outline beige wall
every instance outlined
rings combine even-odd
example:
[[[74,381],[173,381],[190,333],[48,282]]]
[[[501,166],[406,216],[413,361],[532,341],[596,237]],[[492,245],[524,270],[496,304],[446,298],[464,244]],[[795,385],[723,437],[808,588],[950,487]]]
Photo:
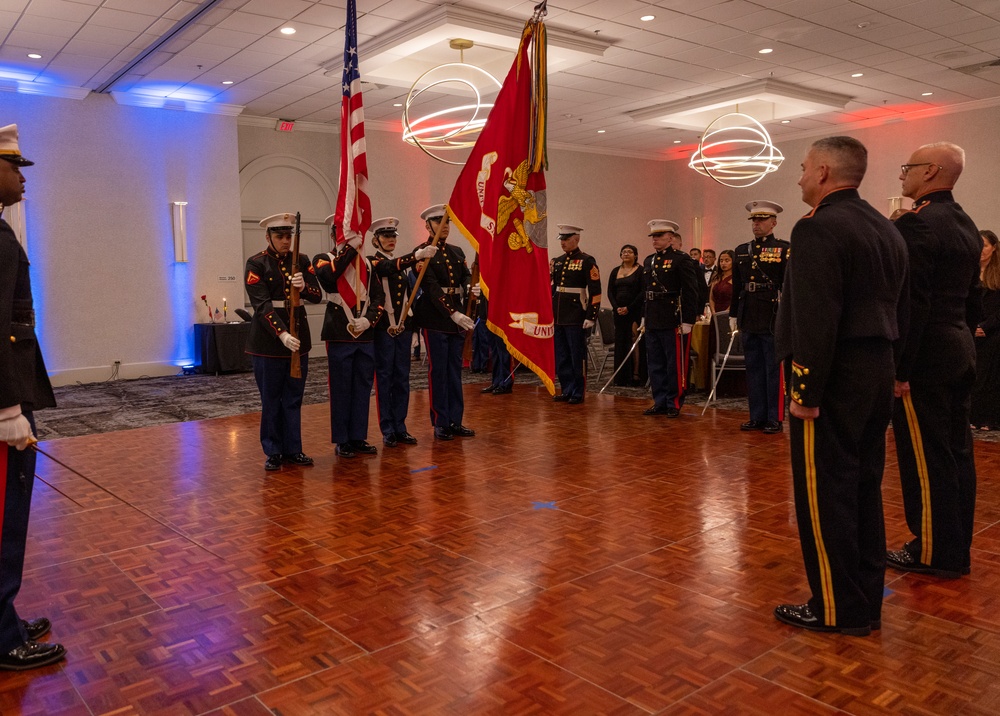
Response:
[[[38,163],[24,172],[29,179],[25,212],[44,352],[57,382],[104,380],[110,376],[112,362],[121,360],[123,377],[175,373],[178,364],[193,359],[193,322],[205,319],[199,295],[208,294],[213,305],[240,295],[244,259],[241,223],[286,208],[266,206],[268,194],[255,186],[252,200],[241,202],[240,170],[266,157],[284,156],[306,163],[334,187],[338,172],[339,134],[297,128],[291,135],[221,116],[119,106],[108,97],[94,94],[82,101],[0,93],[0,124],[19,123],[23,152]],[[786,167],[751,189],[726,189],[688,169],[685,162],[662,162],[551,148],[547,176],[550,235],[554,240],[556,223],[577,223],[585,228],[581,248],[597,257],[605,281],[623,243],[637,244],[642,255],[650,251],[645,222],[655,217],[677,220],[690,248],[693,217],[704,218],[704,246],[730,249],[750,235],[742,205],[754,198],[776,199],[786,207],[776,234],[787,237],[795,220],[807,210],[796,186],[799,162],[813,137],[781,144]],[[969,150],[968,167],[955,193],[980,227],[1000,227],[997,173],[1000,157],[995,128],[1000,125],[1000,108],[989,108],[847,132],[867,143],[871,165],[861,193],[883,212],[889,196],[898,194],[898,167],[915,147],[931,141],[953,140]],[[400,141],[397,133],[369,127],[368,148],[374,214],[400,217],[404,248],[423,240],[419,211],[448,198],[460,168],[438,163]],[[188,200],[189,264],[174,264],[169,207],[172,200]],[[301,195],[285,173],[274,200],[286,203]],[[322,221],[313,185],[307,220]]]

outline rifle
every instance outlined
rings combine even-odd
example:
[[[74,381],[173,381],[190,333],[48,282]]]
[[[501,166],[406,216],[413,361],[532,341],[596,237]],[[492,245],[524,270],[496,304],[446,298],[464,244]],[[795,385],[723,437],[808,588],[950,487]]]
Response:
[[[430,259],[425,260],[418,273],[414,285],[411,287],[408,299],[400,314],[401,319],[399,324],[400,332],[404,321],[410,310],[430,261]],[[449,221],[449,217],[446,212],[439,223],[434,235],[431,240],[430,245],[437,247],[439,245],[441,233],[445,223]]]
[[[291,288],[288,314],[289,318],[289,332],[293,338],[299,339],[299,334],[297,316],[297,308],[301,305],[299,291],[293,284]],[[290,253],[291,259],[291,275],[294,276],[298,268],[300,237],[300,212],[296,213],[295,228],[292,246]],[[290,376],[294,378],[301,378],[301,365],[300,354],[298,350],[291,352]]]
[[[471,268],[471,273],[467,306],[466,315],[474,318],[474,312],[477,308],[478,299],[472,291],[472,287],[478,285],[480,279],[479,258],[479,253],[477,252]],[[466,335],[463,350],[463,362],[470,362],[472,358],[473,346],[473,337],[474,331],[469,331]]]

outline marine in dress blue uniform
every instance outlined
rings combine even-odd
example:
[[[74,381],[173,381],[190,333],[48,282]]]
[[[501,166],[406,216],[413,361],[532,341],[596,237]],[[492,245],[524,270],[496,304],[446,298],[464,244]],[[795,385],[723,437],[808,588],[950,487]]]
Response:
[[[795,251],[789,262],[776,325],[776,343],[779,359],[790,361],[790,438],[795,508],[804,565],[812,595],[806,604],[781,604],[773,612],[778,620],[799,628],[861,636],[880,628],[885,566],[885,531],[880,488],[885,460],[885,433],[892,414],[894,362],[893,343],[899,339],[905,314],[907,259],[904,241],[892,223],[861,198],[857,190],[867,166],[867,151],[861,143],[849,137],[831,137],[814,143],[805,158],[800,183],[803,201],[815,208],[796,223],[791,235]]]
[[[382,319],[384,296],[381,282],[375,274],[370,261],[360,256],[364,237],[355,236],[346,238],[332,253],[317,254],[312,263],[320,285],[326,291],[328,299],[321,336],[326,343],[328,357],[331,439],[336,445],[336,455],[346,458],[355,458],[358,454],[375,455],[378,449],[367,441],[371,394],[375,372],[375,325]],[[333,239],[335,214],[326,218]],[[361,290],[355,297],[346,292],[355,293],[355,287]]]
[[[979,260],[983,244],[976,226],[955,200],[951,191],[964,166],[964,151],[952,143],[926,145],[915,152],[900,173],[903,195],[914,199],[913,209],[896,217],[895,224],[906,241],[910,260],[910,299],[909,330],[897,365],[897,396],[893,424],[906,521],[914,538],[900,549],[887,553],[889,567],[953,579],[969,572],[977,480],[970,423],[971,395],[976,376],[975,347],[972,332],[980,321]]]
[[[678,417],[685,400],[690,344],[690,333],[701,307],[699,294],[701,281],[698,263],[688,254],[672,246],[672,241],[679,228],[674,221],[659,219],[648,222],[649,234],[656,252],[643,261],[644,316],[643,321],[647,354],[647,366],[654,405],[645,411],[645,415],[665,415],[672,418]]]
[[[770,434],[781,432],[784,415],[784,388],[780,363],[775,356],[774,339],[774,327],[790,246],[789,242],[774,237],[773,230],[782,207],[775,202],[759,200],[746,203],[755,239],[736,247],[732,275],[733,295],[730,310],[730,325],[738,328],[742,336],[745,360],[750,420],[741,424],[741,430],[748,431],[760,430]]]
[[[395,255],[399,221],[394,216],[374,220],[370,229],[373,235],[372,242],[376,250],[369,258],[373,271],[383,290],[385,310],[380,320],[375,324],[374,345],[376,402],[384,446],[395,447],[400,444],[415,445],[418,440],[408,432],[405,422],[408,414],[409,397],[410,353],[413,331],[412,309],[406,316],[402,315],[410,294],[409,273],[418,260],[429,257],[437,251],[433,247],[424,247],[399,257]]]
[[[480,391],[483,393],[499,395],[512,393],[513,385],[514,362],[503,338],[486,328],[486,341],[488,348],[488,354],[491,361],[491,383]],[[479,287],[475,286],[471,289],[477,296],[477,307],[478,317],[476,331],[481,326],[486,326],[488,320],[489,300],[481,296]]]
[[[463,425],[464,403],[462,372],[465,332],[474,328],[474,320],[463,312],[463,296],[471,276],[462,249],[447,243],[449,229],[443,203],[429,207],[420,214],[429,235],[426,246],[430,246],[440,222],[445,221],[441,229],[437,252],[429,259],[415,307],[416,318],[423,331],[428,357],[429,386],[431,403],[430,416],[436,440],[451,440],[455,437],[474,437],[475,431]]]
[[[554,401],[575,404],[583,403],[585,388],[586,336],[595,324],[602,297],[602,292],[599,268],[594,258],[579,249],[581,227],[567,224],[561,224],[556,226],[563,254],[552,261],[551,277],[554,320],[554,344],[556,371],[562,393],[554,397]]]
[[[33,411],[56,405],[34,329],[34,315],[27,256],[10,226],[0,218],[0,372],[0,480],[0,592],[0,670],[24,670],[52,664],[64,658],[65,650],[61,644],[36,642],[50,629],[49,619],[41,618],[27,622],[20,618],[13,604],[21,588],[31,497],[34,483],[36,454],[28,445],[34,430]],[[16,124],[0,128],[0,217],[4,207],[21,201],[25,180],[19,169],[34,164],[19,153]]]
[[[301,302],[318,303],[322,296],[308,257],[303,254],[293,257],[290,253],[295,214],[283,213],[273,215],[260,221],[260,226],[265,229],[268,248],[248,259],[245,272],[245,285],[254,313],[247,345],[262,403],[260,438],[262,447],[267,459],[264,466],[267,471],[278,470],[283,462],[298,465],[312,465],[314,460],[303,453],[301,441],[301,408],[308,371],[308,354],[311,347],[311,338],[304,305],[298,306],[296,315],[298,339],[289,333],[289,310],[292,285],[298,285]],[[301,378],[290,376],[290,357],[293,350],[300,352]]]

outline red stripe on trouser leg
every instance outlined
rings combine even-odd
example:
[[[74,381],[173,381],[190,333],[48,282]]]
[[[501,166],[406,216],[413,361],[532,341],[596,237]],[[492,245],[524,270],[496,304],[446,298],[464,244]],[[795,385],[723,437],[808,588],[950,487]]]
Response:
[[[778,421],[780,422],[784,420],[785,405],[785,394],[784,390],[785,386],[784,369],[784,361],[779,363],[779,377],[777,389],[778,391]]]
[[[2,525],[5,512],[5,506],[8,475],[8,467],[9,453],[13,448],[3,442],[0,448],[0,481],[0,512],[0,525]],[[0,553],[2,553],[2,529],[0,529]]]
[[[437,425],[438,413],[434,410],[433,387],[433,381],[431,378],[433,368],[430,347],[429,335],[426,328],[423,332],[424,340],[424,345],[426,353],[428,369],[427,373],[428,379],[428,394],[432,427]]]

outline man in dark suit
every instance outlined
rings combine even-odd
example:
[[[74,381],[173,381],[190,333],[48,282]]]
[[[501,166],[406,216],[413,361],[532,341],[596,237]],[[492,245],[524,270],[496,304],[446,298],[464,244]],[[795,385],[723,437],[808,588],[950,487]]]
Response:
[[[885,461],[885,432],[892,414],[894,365],[893,344],[901,335],[901,317],[906,315],[906,246],[894,225],[860,197],[857,190],[867,168],[867,149],[851,137],[831,137],[814,142],[805,157],[799,182],[804,202],[814,208],[793,227],[791,242],[796,249],[788,264],[777,320],[776,343],[778,358],[790,361],[790,434],[794,497],[802,553],[812,596],[806,604],[781,604],[773,611],[777,620],[803,629],[863,636],[880,627],[885,565],[885,537],[880,485]]]
[[[475,431],[463,425],[464,401],[462,382],[462,369],[465,332],[474,328],[474,320],[463,312],[463,297],[471,276],[464,254],[460,248],[447,243],[449,225],[445,217],[446,209],[442,203],[430,207],[420,214],[429,237],[425,246],[430,246],[434,236],[440,226],[438,250],[428,261],[415,311],[419,325],[424,329],[424,339],[428,350],[429,380],[431,403],[430,415],[436,439],[447,441],[456,437],[474,437]]]
[[[945,578],[957,578],[969,572],[977,481],[970,425],[971,393],[976,376],[975,349],[971,328],[979,324],[979,264],[982,242],[976,226],[955,200],[951,191],[964,168],[965,152],[953,143],[938,143],[920,147],[901,168],[902,194],[914,200],[913,208],[896,217],[895,224],[906,241],[910,260],[910,298],[909,331],[898,361],[896,380],[896,401],[893,423],[906,520],[915,539],[886,555],[890,568],[928,574]]]
[[[245,275],[245,285],[254,313],[247,345],[262,403],[260,437],[262,448],[267,457],[264,467],[266,471],[277,471],[283,462],[295,465],[312,465],[314,460],[302,452],[301,435],[301,408],[308,371],[308,353],[311,348],[311,339],[304,306],[300,305],[296,312],[298,338],[289,334],[289,324],[292,287],[298,288],[302,301],[318,303],[322,296],[308,258],[303,253],[294,258],[290,252],[296,214],[283,213],[270,216],[258,222],[265,231],[268,248],[247,260]],[[290,376],[290,358],[293,351],[300,351],[301,378]]]
[[[27,447],[34,439],[33,411],[56,405],[34,329],[34,315],[27,256],[10,226],[0,217],[0,378],[0,479],[4,480],[1,488],[0,541],[0,670],[26,670],[54,663],[64,658],[65,650],[61,644],[37,642],[51,629],[47,618],[25,621],[18,616],[14,604],[21,586],[31,498],[35,474],[36,452]],[[34,165],[19,152],[16,124],[0,128],[0,216],[4,207],[21,202],[25,181],[19,168]]]
[[[558,238],[564,254],[552,260],[551,274],[554,323],[554,346],[556,370],[562,393],[554,397],[554,401],[578,404],[584,401],[585,383],[586,339],[587,333],[595,324],[601,301],[602,291],[599,269],[593,256],[585,253],[579,249],[581,227],[561,223],[557,228],[559,232]]]
[[[750,419],[739,427],[744,431],[760,430],[769,434],[781,432],[784,408],[784,391],[779,363],[775,356],[774,339],[774,328],[790,245],[788,241],[775,238],[773,231],[783,207],[772,201],[756,200],[746,204],[754,239],[736,248],[732,275],[733,295],[730,310],[730,326],[734,331],[738,326],[743,340]]]

